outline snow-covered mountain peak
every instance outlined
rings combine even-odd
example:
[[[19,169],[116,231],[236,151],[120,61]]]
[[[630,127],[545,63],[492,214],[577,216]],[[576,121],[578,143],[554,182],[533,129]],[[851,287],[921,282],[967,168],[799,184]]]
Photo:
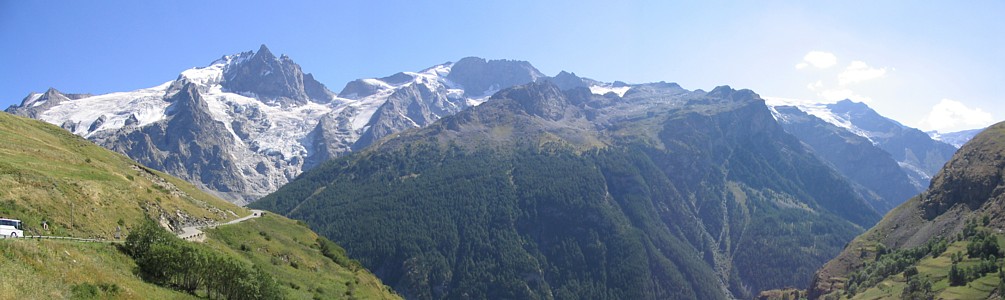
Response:
[[[873,145],[880,148],[890,154],[918,187],[926,186],[928,182],[956,150],[953,146],[933,139],[926,134],[917,129],[909,127],[879,114],[864,103],[859,103],[848,100],[844,100],[833,103],[822,103],[803,100],[772,97],[762,97],[778,121],[784,125],[798,122],[798,116],[791,116],[784,113],[782,107],[793,107],[803,112],[851,133],[868,139]]]
[[[44,104],[47,100],[38,101],[45,95],[49,93],[41,93],[31,92],[27,97],[23,99],[20,105],[26,107],[33,107],[38,106]],[[50,88],[50,91],[54,91],[54,89]]]
[[[304,171],[325,161],[365,147],[388,135],[408,129],[425,126],[441,118],[486,101],[496,91],[536,80],[543,76],[527,62],[503,60],[465,59],[458,74],[458,63],[443,63],[415,72],[401,72],[387,77],[352,80],[337,96],[287,56],[276,57],[264,44],[258,51],[249,51],[223,56],[208,65],[184,70],[173,80],[150,88],[101,95],[63,94],[53,89],[45,93],[32,93],[22,101],[22,105],[9,107],[8,112],[39,119],[58,125],[116,151],[123,153],[150,167],[181,177],[234,202],[244,203],[273,191]]]
[[[169,87],[174,82],[168,82],[154,87],[128,92],[123,92],[100,95],[65,101],[40,112],[38,118],[53,124],[59,125],[75,134],[86,137],[90,137],[102,131],[117,130],[125,126],[129,119],[135,119],[131,124],[137,121],[136,125],[141,126],[147,125],[164,119],[166,110],[170,103],[163,100]]]
[[[32,92],[29,95],[24,101],[23,100],[21,106],[37,106],[43,103],[36,103],[44,94]]]
[[[218,59],[210,63],[207,67],[219,64],[227,65],[238,64],[242,63],[247,60],[255,56],[255,52],[251,51],[242,52],[235,54],[225,55]]]
[[[774,117],[778,120],[784,122],[786,117],[778,112],[774,107],[783,106],[791,106],[825,121],[836,126],[843,128],[855,134],[870,140],[875,144],[869,131],[864,130],[853,124],[848,115],[840,115],[831,110],[828,105],[833,103],[824,103],[798,99],[762,96],[762,98],[771,110]]]
[[[961,148],[965,144],[971,139],[979,133],[985,129],[983,128],[976,129],[972,129],[954,132],[945,132],[933,131],[925,132],[934,139],[940,141],[950,144],[957,148]]]
[[[178,80],[186,80],[201,86],[206,86],[217,85],[221,83],[223,79],[223,70],[230,64],[233,59],[233,56],[226,56],[224,59],[218,60],[209,66],[192,68],[181,72]]]

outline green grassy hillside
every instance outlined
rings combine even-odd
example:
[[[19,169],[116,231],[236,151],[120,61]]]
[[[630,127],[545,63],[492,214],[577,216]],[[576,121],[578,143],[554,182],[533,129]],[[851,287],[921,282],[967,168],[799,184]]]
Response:
[[[1005,236],[992,229],[980,225],[969,231],[970,236],[958,235],[949,240],[939,239],[918,247],[890,250],[876,243],[864,247],[858,246],[854,249],[867,259],[846,277],[836,278],[832,281],[835,292],[820,297],[827,299],[991,299],[1005,282],[999,272],[1002,262],[999,258],[1002,254],[1001,249],[1005,249]],[[985,238],[994,244],[991,255],[980,255],[974,245]],[[956,269],[959,277],[955,279],[951,273]],[[982,272],[982,264],[987,266]]]
[[[250,211],[209,195],[181,180],[143,167],[123,156],[104,149],[50,124],[0,113],[0,216],[24,220],[26,234],[82,237],[114,240],[116,227],[122,227],[122,240],[149,218],[169,228],[226,221],[250,214]],[[285,299],[396,299],[400,298],[356,262],[348,258],[342,248],[318,236],[305,226],[275,214],[208,230],[205,243],[181,242],[235,261],[246,266],[257,265],[279,283]],[[191,295],[144,281],[137,273],[137,263],[115,243],[90,243],[59,240],[0,239],[0,278],[4,278],[4,284],[0,285],[0,299],[112,298],[117,299],[187,299],[205,294]],[[50,225],[48,232],[40,227],[43,220]]]
[[[224,221],[248,214],[247,210],[211,196],[176,178],[143,167],[123,155],[109,151],[55,126],[43,122],[0,113],[0,216],[22,219],[26,234],[67,236],[112,239],[121,219],[124,236],[130,227],[147,217],[159,220],[176,227],[189,223]],[[42,230],[42,221],[48,222],[49,231]]]
[[[332,243],[326,240],[320,240],[318,235],[306,227],[304,223],[297,222],[275,214],[267,214],[266,216],[235,225],[223,226],[208,231],[207,246],[262,267],[275,278],[286,291],[288,298],[301,299],[317,298],[324,299],[352,298],[359,299],[399,299],[374,276],[364,269],[355,261],[349,259],[342,248],[334,246],[332,257],[326,257],[321,250],[321,243]]]
[[[226,225],[207,231],[209,239],[202,246],[250,265],[260,266],[276,280],[288,299],[401,299],[374,276],[347,257],[342,249],[335,245],[330,258],[321,252],[321,243],[329,243],[301,224],[274,214],[268,214],[264,217],[232,225]],[[53,240],[7,239],[0,241],[0,278],[5,278],[5,284],[0,285],[0,299],[95,298],[134,299],[189,299],[195,296],[144,282],[134,271],[138,265],[112,243],[87,243]]]
[[[3,258],[0,262],[0,277],[4,278],[4,284],[0,285],[0,299],[56,299],[79,298],[148,299],[187,299],[195,297],[145,282],[132,272],[136,265],[130,257],[117,250],[115,245],[108,243],[89,243],[49,240],[0,240],[0,254]],[[94,287],[98,290],[93,294],[89,293],[90,287]]]

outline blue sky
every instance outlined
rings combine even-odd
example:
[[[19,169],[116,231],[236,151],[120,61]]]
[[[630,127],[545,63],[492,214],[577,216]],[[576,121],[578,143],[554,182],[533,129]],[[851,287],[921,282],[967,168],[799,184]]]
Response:
[[[689,89],[710,89],[721,84],[751,89],[763,96],[829,101],[848,98],[865,102],[883,114],[910,126],[947,131],[980,127],[1005,119],[1005,102],[998,90],[1005,78],[1005,2],[853,1],[744,1],[728,2],[700,1],[366,1],[310,2],[288,1],[22,1],[0,0],[0,108],[17,103],[30,92],[54,87],[64,92],[106,93],[150,87],[176,78],[185,69],[206,65],[223,55],[252,50],[265,42],[275,54],[285,53],[335,92],[351,79],[384,76],[470,56],[527,60],[549,76],[565,70],[603,81],[649,82],[660,81],[676,82]]]

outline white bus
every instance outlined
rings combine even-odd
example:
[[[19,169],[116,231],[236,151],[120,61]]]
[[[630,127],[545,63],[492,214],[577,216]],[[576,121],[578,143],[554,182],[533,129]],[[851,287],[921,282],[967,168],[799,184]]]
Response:
[[[12,237],[10,238],[22,237],[24,236],[22,228],[21,221],[13,219],[0,218],[0,236],[5,237]]]

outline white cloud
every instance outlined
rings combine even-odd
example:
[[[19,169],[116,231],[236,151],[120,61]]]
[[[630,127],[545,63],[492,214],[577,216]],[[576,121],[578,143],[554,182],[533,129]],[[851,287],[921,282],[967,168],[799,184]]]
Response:
[[[854,83],[875,79],[885,76],[888,68],[874,68],[862,61],[853,61],[845,70],[838,75],[839,84],[843,86]]]
[[[835,65],[837,63],[837,59],[835,55],[831,53],[827,52],[817,51],[809,51],[804,57],[802,62],[796,65],[796,69],[802,69],[811,66],[822,69],[825,69]]]
[[[942,99],[939,103],[933,106],[931,111],[919,123],[919,127],[928,130],[937,130],[941,132],[954,131],[968,129],[985,127],[992,124],[994,120],[991,114],[979,108],[969,108],[964,103],[950,99]]]
[[[813,92],[820,98],[827,102],[833,102],[848,99],[860,102],[872,102],[872,98],[857,93],[851,85],[857,83],[884,77],[893,68],[875,68],[860,60],[855,60],[842,69],[822,72],[814,75],[825,77],[807,84],[806,87],[809,91]],[[803,61],[796,65],[797,70],[812,67],[824,69],[837,65],[837,58],[833,53],[818,51],[811,51],[804,56]]]
[[[816,91],[822,88],[824,85],[822,81],[823,80],[818,80],[814,83],[808,84],[807,87],[810,91]]]

